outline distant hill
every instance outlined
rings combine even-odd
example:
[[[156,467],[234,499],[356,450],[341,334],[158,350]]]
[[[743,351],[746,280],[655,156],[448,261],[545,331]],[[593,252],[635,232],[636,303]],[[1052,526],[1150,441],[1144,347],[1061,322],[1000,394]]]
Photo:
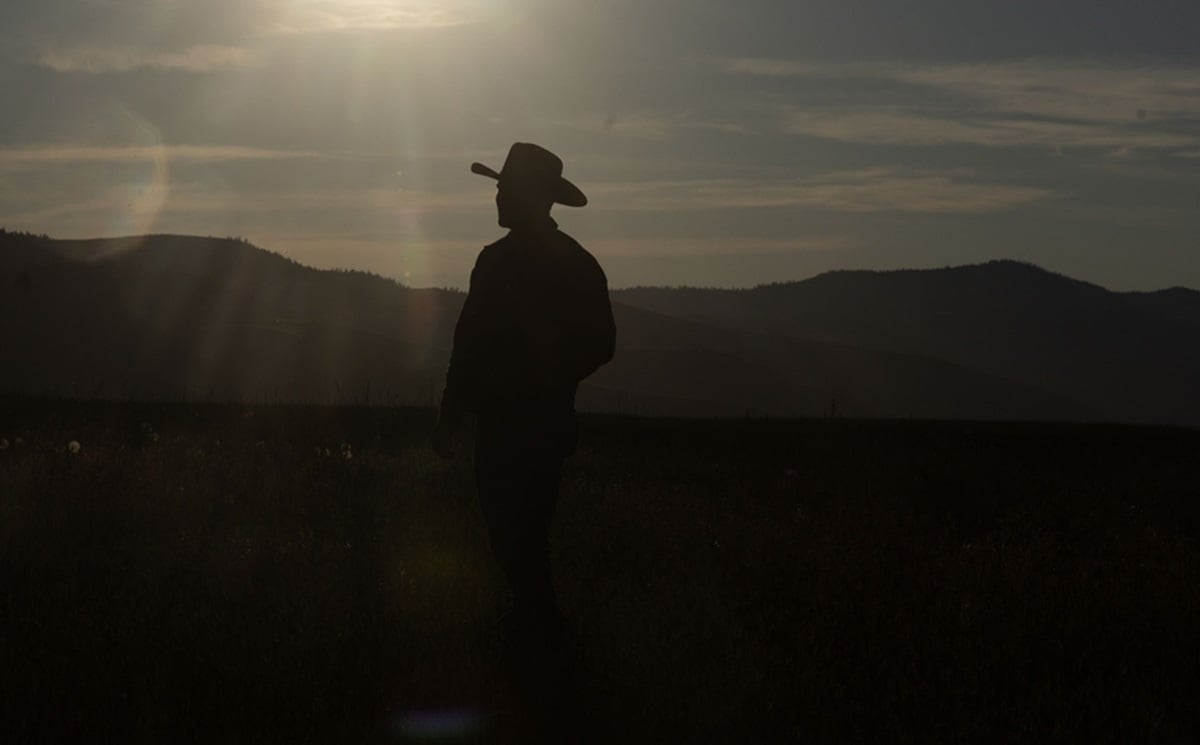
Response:
[[[0,386],[12,391],[109,397],[277,401],[430,401],[432,381],[445,369],[453,323],[462,299],[454,292],[406,290],[392,281],[361,273],[318,271],[236,240],[165,236],[97,241],[55,241],[0,237],[0,331],[6,340]]]
[[[639,288],[613,293],[618,301],[670,316],[739,331],[750,331],[932,357],[1070,398],[1103,417],[1122,421],[1200,424],[1200,292],[1179,288],[1149,293],[1117,293],[1018,262],[998,261],[985,264],[937,270],[880,272],[854,271],[831,272],[803,281],[732,290]]]
[[[817,416],[1062,419],[1149,418],[1128,399],[1102,401],[1085,379],[1078,390],[1054,375],[1025,373],[1057,369],[1043,360],[1010,361],[1012,349],[1069,357],[1046,327],[1033,341],[1019,337],[1038,315],[1032,307],[1015,312],[1007,274],[1028,275],[1023,296],[1065,318],[1041,326],[1073,329],[1093,318],[1092,305],[1107,307],[1111,323],[1144,341],[1143,328],[1127,319],[1129,313],[1162,330],[1192,324],[1190,295],[1120,296],[1020,265],[1002,264],[940,273],[836,273],[805,282],[741,291],[637,289],[612,293],[619,331],[617,358],[587,381],[580,392],[580,408],[650,415],[711,416],[758,414]],[[435,403],[464,295],[454,291],[412,289],[364,272],[317,271],[239,240],[157,235],[86,242],[0,233],[0,391],[104,398],[397,403]],[[1110,357],[1131,363],[1139,347],[1127,343],[1108,350]]]

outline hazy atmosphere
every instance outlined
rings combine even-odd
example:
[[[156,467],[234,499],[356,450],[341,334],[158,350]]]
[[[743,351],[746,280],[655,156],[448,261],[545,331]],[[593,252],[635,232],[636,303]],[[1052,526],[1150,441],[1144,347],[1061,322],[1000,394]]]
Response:
[[[5,742],[586,745],[644,743],[1200,743],[1200,499],[1200,0],[0,0],[0,720]]]
[[[467,171],[473,159],[499,167],[512,141],[536,141],[564,156],[567,176],[589,194],[589,207],[554,213],[603,263],[613,287],[648,285],[746,286],[844,268],[936,267],[1012,257],[1119,290],[1199,285],[1200,182],[1200,6],[1191,2],[1000,1],[918,3],[712,0],[592,3],[525,0],[5,0],[0,15],[0,226],[68,238],[160,233],[240,236],[309,265],[365,269],[418,286],[464,286],[479,247],[496,237],[493,184]]]

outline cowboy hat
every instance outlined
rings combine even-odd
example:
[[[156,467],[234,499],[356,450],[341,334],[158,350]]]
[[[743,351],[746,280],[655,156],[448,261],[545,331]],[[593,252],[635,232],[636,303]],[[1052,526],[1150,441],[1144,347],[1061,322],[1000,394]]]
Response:
[[[563,164],[561,159],[551,152],[535,144],[518,142],[512,145],[500,172],[478,162],[471,164],[471,172],[498,180],[502,184],[549,194],[555,203],[576,207],[586,206],[588,200],[581,190],[568,180],[562,177]]]

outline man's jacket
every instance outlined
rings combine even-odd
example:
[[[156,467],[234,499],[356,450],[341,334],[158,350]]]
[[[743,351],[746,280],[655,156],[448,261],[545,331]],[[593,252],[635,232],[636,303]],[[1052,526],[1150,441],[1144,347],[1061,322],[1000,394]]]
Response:
[[[550,220],[538,230],[516,230],[481,251],[471,275],[469,293],[457,323],[441,408],[441,420],[456,425],[465,411],[474,411],[481,427],[514,433],[567,434],[575,427],[574,402],[577,384],[613,357],[616,332],[604,273],[595,258],[571,237],[558,230],[555,221]]]

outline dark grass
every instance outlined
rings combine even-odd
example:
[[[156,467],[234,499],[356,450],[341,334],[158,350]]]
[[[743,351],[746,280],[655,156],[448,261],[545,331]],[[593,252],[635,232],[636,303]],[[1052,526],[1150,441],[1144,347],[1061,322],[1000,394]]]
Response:
[[[1200,678],[1200,433],[1191,430],[1038,424],[812,421],[691,421],[585,418],[581,448],[568,464],[553,541],[561,600],[578,625],[577,672],[554,692],[578,705],[567,741],[634,742],[1044,742],[1048,741],[1195,742],[1200,736],[1195,694]],[[536,701],[504,662],[491,627],[504,602],[474,498],[468,457],[441,464],[425,446],[432,411],[402,409],[132,405],[0,401],[0,507],[0,715],[6,742],[525,742],[538,718]]]

